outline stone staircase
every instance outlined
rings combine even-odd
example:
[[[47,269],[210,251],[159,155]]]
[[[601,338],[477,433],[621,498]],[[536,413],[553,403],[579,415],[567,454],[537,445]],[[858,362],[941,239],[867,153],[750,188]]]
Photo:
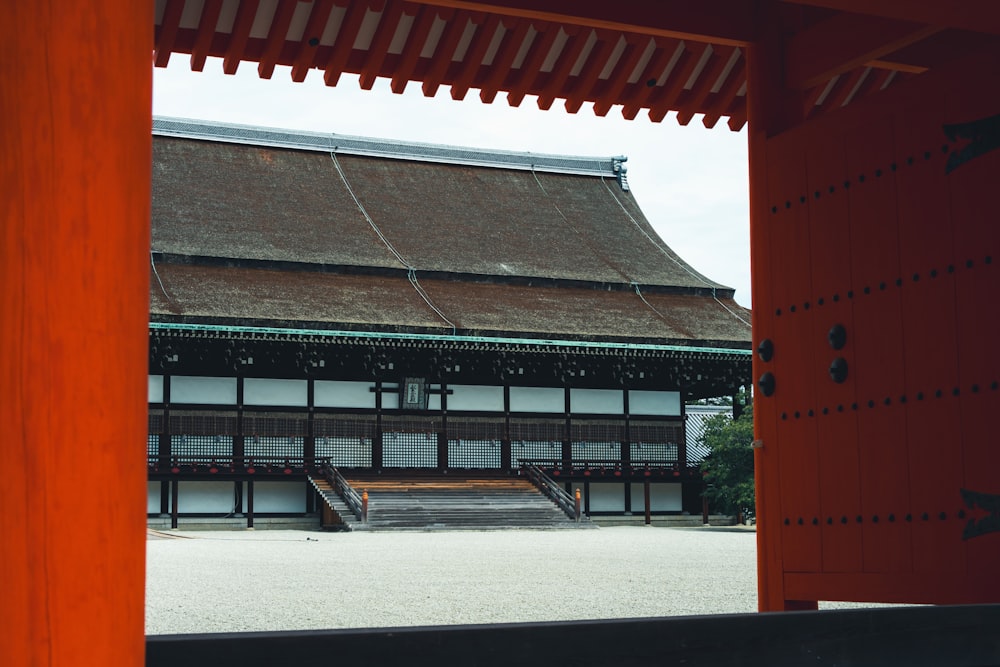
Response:
[[[338,530],[349,531],[358,529],[362,526],[361,522],[357,519],[346,503],[342,500],[327,480],[321,477],[314,477],[310,476],[309,480],[323,499],[326,506],[321,508],[322,514],[321,524],[324,530]]]
[[[367,530],[385,531],[398,530],[464,530],[597,528],[585,517],[578,523],[569,517],[525,478],[478,479],[443,477],[436,478],[348,478],[350,485],[360,492],[367,490],[369,497]]]

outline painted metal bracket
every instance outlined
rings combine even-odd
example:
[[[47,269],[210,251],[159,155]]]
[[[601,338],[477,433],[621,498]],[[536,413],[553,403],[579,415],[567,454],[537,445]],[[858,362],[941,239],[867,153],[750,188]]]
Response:
[[[986,511],[988,515],[979,519],[971,518],[967,524],[963,533],[963,541],[993,532],[1000,532],[1000,495],[983,493],[962,489],[960,491],[967,507],[971,510]]]
[[[959,150],[951,153],[946,164],[945,174],[949,174],[962,165],[975,158],[1000,148],[1000,113],[993,116],[977,120],[954,124],[946,124],[942,128],[949,141],[954,142],[966,139],[969,143]]]

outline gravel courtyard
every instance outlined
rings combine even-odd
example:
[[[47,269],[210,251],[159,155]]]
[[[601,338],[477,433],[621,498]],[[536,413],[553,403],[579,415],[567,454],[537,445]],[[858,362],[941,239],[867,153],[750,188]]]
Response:
[[[594,530],[462,532],[336,533],[288,531],[253,531],[152,533],[147,543],[146,629],[148,634],[258,631],[489,623],[756,612],[755,533],[740,529],[694,528],[608,527]]]

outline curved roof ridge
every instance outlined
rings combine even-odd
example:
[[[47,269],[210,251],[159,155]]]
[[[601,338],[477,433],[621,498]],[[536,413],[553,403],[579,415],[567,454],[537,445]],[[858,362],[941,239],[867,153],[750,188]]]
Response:
[[[153,118],[153,134],[155,135],[283,148],[426,162],[454,164],[566,174],[616,178],[626,190],[623,164],[628,158],[624,156],[574,156],[475,148],[315,132],[158,116]]]

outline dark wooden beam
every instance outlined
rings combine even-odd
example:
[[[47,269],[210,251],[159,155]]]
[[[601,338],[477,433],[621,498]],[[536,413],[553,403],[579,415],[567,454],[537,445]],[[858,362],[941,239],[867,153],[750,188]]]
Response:
[[[868,63],[873,67],[912,73],[921,73],[935,67],[941,66],[965,54],[976,50],[992,48],[996,49],[1000,48],[1000,37],[992,35],[959,30],[947,30],[903,48],[882,59],[876,59]]]
[[[807,5],[891,19],[914,22],[946,28],[957,28],[1000,35],[1000,4],[993,0],[963,0],[959,2],[947,2],[938,0],[781,0],[787,4]]]
[[[558,664],[589,666],[616,664],[655,665],[797,665],[805,659],[815,666],[882,664],[888,662],[911,665],[966,665],[995,664],[1000,647],[1000,639],[994,630],[1000,622],[1000,605],[915,607],[690,617],[463,626],[147,636],[146,667],[210,667],[309,664],[319,656],[337,656],[337,662],[408,666],[460,664],[542,666]]]
[[[745,45],[755,38],[755,17],[754,4],[740,0],[700,0],[694,3],[683,0],[632,0],[625,5],[592,0],[456,0],[420,0],[421,3],[474,11],[616,31],[620,31],[737,46]]]
[[[806,90],[825,83],[833,77],[889,55],[900,49],[941,31],[940,27],[890,19],[852,14],[837,14],[828,19],[797,32],[787,44],[785,57],[786,67],[786,85],[793,90]],[[883,63],[891,68],[891,62]]]

